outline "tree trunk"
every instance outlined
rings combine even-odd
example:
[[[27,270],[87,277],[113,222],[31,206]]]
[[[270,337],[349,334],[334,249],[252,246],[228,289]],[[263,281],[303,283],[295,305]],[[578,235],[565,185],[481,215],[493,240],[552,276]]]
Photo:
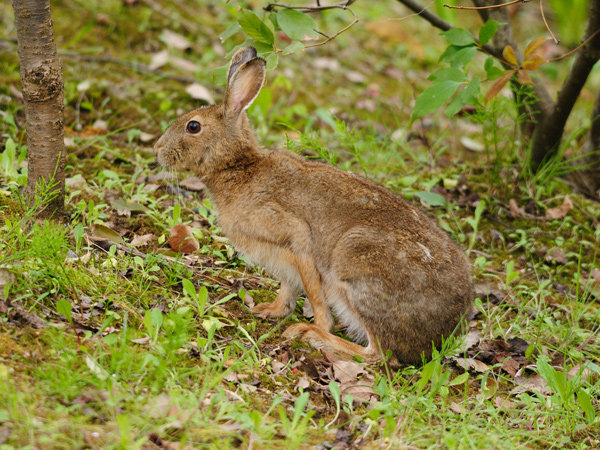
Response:
[[[590,17],[586,33],[583,40],[596,36],[585,44],[578,52],[572,68],[558,93],[557,99],[550,113],[544,117],[537,126],[532,144],[532,163],[534,168],[538,168],[546,161],[557,153],[560,145],[566,122],[575,103],[594,65],[600,58],[600,34],[596,34],[600,28],[600,0],[592,0],[589,7]]]
[[[51,185],[51,195],[45,199],[42,204],[37,204],[39,215],[44,217],[61,215],[64,204],[64,170],[65,154],[63,132],[64,89],[61,68],[54,39],[49,0],[13,0],[18,43],[22,89],[25,105],[28,152],[28,193],[31,205],[36,199],[36,193],[40,190],[41,182]]]

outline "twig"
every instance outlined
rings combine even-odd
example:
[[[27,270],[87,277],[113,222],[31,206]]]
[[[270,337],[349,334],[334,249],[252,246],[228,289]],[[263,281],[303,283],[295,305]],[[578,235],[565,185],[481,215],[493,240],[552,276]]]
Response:
[[[421,4],[416,0],[397,0],[402,4],[430,23],[430,24],[439,29],[447,31],[456,27],[450,24]],[[482,51],[499,60],[503,61],[502,54],[501,52],[487,44],[481,45],[476,37],[472,37],[477,44],[477,47]]]
[[[598,29],[591,35],[575,48],[564,54],[548,60],[550,62],[558,61],[566,58],[570,56],[575,53],[584,46],[592,39],[597,35],[600,33],[600,29]]]
[[[127,67],[142,73],[151,73],[162,78],[170,79],[184,83],[195,83],[197,80],[193,78],[166,73],[156,69],[153,69],[146,65],[140,63],[118,59],[111,56],[99,55],[87,55],[72,51],[62,50],[58,50],[59,55],[64,57],[78,59],[85,61],[94,62],[115,64]],[[14,39],[0,37],[0,47],[15,49],[16,47],[16,43]]]
[[[539,3],[541,16],[545,25],[546,28],[550,34],[555,43],[555,44],[559,44],[559,41],[555,36],[549,26],[545,17],[542,0],[540,0]]]
[[[333,9],[341,9],[349,12],[353,15],[353,19],[351,23],[339,30],[334,34],[330,36],[315,29],[315,31],[326,38],[322,41],[304,46],[303,49],[321,46],[329,42],[356,24],[359,20],[358,15],[349,6],[357,0],[348,0],[343,2],[326,5],[322,5],[317,0],[317,6],[297,6],[278,3],[271,3],[264,7],[264,11],[274,11],[276,8],[297,10],[303,12],[318,12]]]
[[[444,7],[452,9],[471,10],[480,10],[500,8],[508,6],[519,3],[526,3],[531,0],[514,0],[509,2],[501,4],[492,5],[484,6],[472,6],[474,7],[466,6],[461,6],[455,5],[443,4],[443,8]]]
[[[86,55],[71,51],[59,50],[59,55],[69,58],[79,59],[85,61],[115,64],[131,68],[135,71],[143,73],[151,73],[160,77],[177,81],[184,83],[195,83],[197,80],[193,78],[171,74],[163,72],[140,63],[118,59],[110,56],[98,55]]]
[[[294,9],[298,10],[302,12],[314,12],[332,9],[348,9],[349,6],[353,4],[356,0],[348,0],[343,2],[326,5],[320,5],[320,2],[317,1],[317,6],[297,6],[278,3],[271,3],[263,8],[266,11],[272,11],[277,8],[288,9]]]
[[[320,42],[304,46],[304,50],[305,49],[313,47],[321,46],[329,42],[334,39],[341,34],[346,31],[357,23],[358,23],[359,19],[357,15],[351,8],[347,7],[342,7],[339,9],[343,9],[350,12],[354,18],[352,22],[332,35],[327,37],[326,39]]]

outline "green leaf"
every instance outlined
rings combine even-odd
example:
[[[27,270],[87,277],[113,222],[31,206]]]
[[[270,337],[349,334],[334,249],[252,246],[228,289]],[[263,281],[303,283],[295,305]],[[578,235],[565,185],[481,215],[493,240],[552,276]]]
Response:
[[[585,413],[588,422],[592,423],[595,418],[595,411],[592,403],[590,394],[582,388],[579,388],[577,392],[577,402],[582,411]]]
[[[241,30],[241,25],[237,22],[235,22],[232,24],[224,31],[219,35],[219,39],[222,43],[228,39],[234,35]]]
[[[62,315],[63,315],[70,323],[72,319],[71,316],[72,306],[70,302],[64,299],[59,299],[56,304],[56,309],[58,313]]]
[[[276,68],[278,64],[278,54],[274,53],[270,53],[266,58],[266,68],[268,71]]]
[[[477,52],[477,48],[473,46],[465,47],[459,47],[450,45],[446,50],[441,56],[440,59],[441,62],[448,62],[454,67],[462,67],[471,61]]]
[[[462,384],[463,384],[467,381],[469,377],[469,373],[467,372],[462,373],[464,374],[459,375],[456,377],[451,381],[450,381],[448,385],[451,386]]]
[[[99,239],[107,240],[108,241],[119,244],[124,243],[123,239],[118,232],[104,225],[100,224],[94,225],[93,236]]]
[[[246,10],[241,10],[238,15],[238,22],[246,34],[257,41],[272,45],[274,42],[274,36],[271,30],[257,15],[250,11]]]
[[[474,77],[467,86],[456,95],[448,105],[446,108],[445,113],[447,117],[451,117],[460,111],[463,106],[468,105],[474,105],[478,103],[478,99],[480,92],[480,80],[478,77]]]
[[[182,286],[185,293],[189,297],[193,300],[197,300],[197,295],[196,290],[193,284],[190,280],[186,279],[182,279]]]
[[[298,50],[304,48],[304,44],[302,42],[298,41],[294,41],[283,49],[283,54],[286,55],[293,53]]]
[[[475,43],[474,39],[470,32],[464,29],[460,28],[453,28],[442,33],[442,36],[452,45],[462,47],[472,45]]]
[[[502,24],[494,20],[488,20],[482,27],[479,32],[479,40],[482,45],[487,44],[491,38],[495,35],[497,31]]]
[[[433,207],[438,206],[446,206],[447,202],[444,197],[439,194],[432,192],[423,191],[415,192],[415,195],[428,205]]]
[[[433,85],[425,90],[417,97],[415,107],[413,111],[412,120],[413,121],[440,108],[456,91],[461,84],[461,83],[455,81],[447,80]]]
[[[277,22],[282,31],[291,39],[300,41],[309,38],[313,38],[319,35],[314,31],[317,26],[315,21],[308,15],[300,11],[292,9],[282,9],[277,12]]]
[[[466,76],[464,72],[457,68],[453,67],[444,67],[432,73],[427,79],[435,83],[446,81],[451,81],[462,82],[466,80]]]

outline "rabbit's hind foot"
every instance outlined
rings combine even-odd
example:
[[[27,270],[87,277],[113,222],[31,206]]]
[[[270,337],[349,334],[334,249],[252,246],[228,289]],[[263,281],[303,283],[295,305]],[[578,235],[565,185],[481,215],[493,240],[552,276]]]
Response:
[[[279,293],[274,301],[270,303],[261,303],[253,307],[252,310],[253,314],[264,319],[284,317],[288,315],[294,310],[299,292],[299,289],[293,287],[289,284],[282,281]]]
[[[287,328],[283,336],[290,339],[295,338],[308,341],[316,348],[334,352],[347,358],[351,358],[357,355],[369,363],[377,363],[382,359],[380,354],[377,349],[371,346],[364,347],[341,338],[326,331],[317,326],[305,323],[297,323]]]

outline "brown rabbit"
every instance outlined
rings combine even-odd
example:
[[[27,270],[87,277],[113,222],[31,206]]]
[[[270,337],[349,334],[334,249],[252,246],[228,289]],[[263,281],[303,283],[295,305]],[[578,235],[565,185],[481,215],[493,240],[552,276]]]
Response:
[[[389,349],[399,362],[416,363],[431,355],[433,345],[437,346],[458,327],[471,305],[472,283],[468,258],[458,246],[425,215],[392,192],[368,180],[323,163],[310,161],[285,151],[265,150],[258,145],[244,111],[257,96],[265,80],[265,63],[253,47],[241,49],[233,56],[228,74],[228,83],[223,104],[195,109],[176,120],[155,145],[159,162],[166,167],[194,172],[208,186],[224,233],[238,250],[280,279],[282,285],[274,302],[257,305],[252,312],[263,318],[285,317],[294,310],[298,295],[305,292],[314,312],[314,324],[298,323],[288,327],[283,336],[306,339],[316,347],[334,351],[348,357],[356,354],[370,362],[378,362]],[[333,323],[332,312],[348,327],[348,333],[359,345],[332,334]]]

